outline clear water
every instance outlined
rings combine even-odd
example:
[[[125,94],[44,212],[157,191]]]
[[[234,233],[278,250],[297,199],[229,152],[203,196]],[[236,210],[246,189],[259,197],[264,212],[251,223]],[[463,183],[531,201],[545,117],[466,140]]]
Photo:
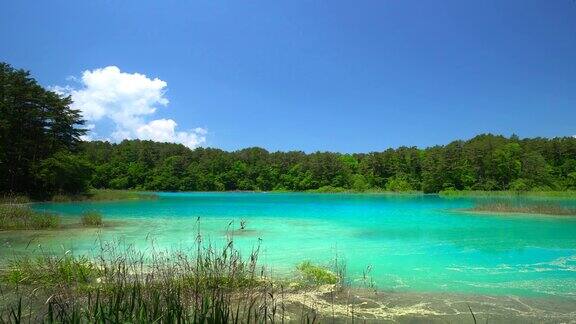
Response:
[[[273,193],[160,193],[159,200],[126,202],[66,203],[35,204],[33,208],[58,212],[70,221],[83,211],[94,210],[101,212],[107,221],[117,224],[100,230],[79,228],[54,231],[22,233],[0,233],[3,257],[27,250],[73,250],[75,254],[92,253],[98,236],[105,240],[121,239],[143,249],[150,248],[152,240],[157,248],[176,249],[193,246],[199,217],[204,240],[223,244],[228,224],[233,221],[231,228],[238,229],[241,218],[246,221],[246,230],[234,237],[236,246],[247,253],[261,239],[261,261],[279,275],[289,273],[300,261],[309,260],[321,264],[330,264],[336,257],[346,264],[348,276],[353,280],[359,278],[368,265],[372,268],[371,275],[379,289],[398,291],[439,292],[529,296],[558,296],[576,299],[576,218],[529,215],[487,215],[457,211],[475,204],[471,198],[444,198],[432,195],[372,195]]]

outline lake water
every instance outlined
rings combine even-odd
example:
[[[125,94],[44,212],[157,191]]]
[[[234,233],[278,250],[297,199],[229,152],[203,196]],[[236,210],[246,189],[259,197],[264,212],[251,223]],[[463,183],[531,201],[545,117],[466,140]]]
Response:
[[[217,245],[225,243],[227,228],[239,230],[241,220],[246,221],[246,230],[234,232],[235,246],[247,254],[261,240],[260,263],[267,265],[274,276],[288,274],[301,262],[306,260],[327,265],[337,259],[346,266],[348,278],[357,284],[368,266],[377,288],[388,291],[463,293],[524,296],[552,296],[576,299],[576,218],[521,215],[490,215],[458,211],[474,205],[472,198],[444,198],[433,195],[380,195],[281,193],[160,193],[157,200],[141,201],[58,203],[35,204],[34,209],[54,211],[63,214],[66,221],[77,222],[79,213],[95,209],[103,214],[104,220],[116,225],[99,229],[65,229],[56,231],[0,233],[2,257],[30,251],[72,251],[76,254],[93,253],[96,240],[121,240],[142,249],[149,249],[153,241],[155,248],[179,249],[193,246],[196,236],[198,216],[204,242],[210,241]]]

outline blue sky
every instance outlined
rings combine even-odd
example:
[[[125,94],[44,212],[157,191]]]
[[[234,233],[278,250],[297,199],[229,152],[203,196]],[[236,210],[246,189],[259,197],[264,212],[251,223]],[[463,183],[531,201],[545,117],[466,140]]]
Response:
[[[525,137],[544,136],[571,136],[576,134],[576,2],[571,0],[463,1],[172,1],[44,1],[3,1],[0,17],[0,60],[31,71],[42,84],[74,95],[92,117],[93,137],[118,139],[124,136],[180,141],[190,146],[203,145],[231,150],[252,146],[260,146],[270,150],[365,152],[403,145],[429,146],[488,132]],[[118,82],[124,82],[124,89],[138,88],[133,92],[116,91]],[[129,111],[135,102],[144,103],[138,111]],[[114,98],[103,98],[110,90]]]

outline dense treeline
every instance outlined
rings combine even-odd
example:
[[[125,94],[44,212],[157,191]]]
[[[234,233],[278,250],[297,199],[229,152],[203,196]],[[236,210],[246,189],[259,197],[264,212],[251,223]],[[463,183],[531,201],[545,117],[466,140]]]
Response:
[[[181,145],[134,140],[113,144],[105,142],[91,142],[83,143],[82,157],[94,165],[94,174],[91,181],[92,187],[101,188],[182,191],[268,190],[332,190],[345,189],[359,191],[375,189],[398,191],[419,190],[426,192],[437,192],[441,190],[557,190],[576,189],[576,138],[530,139],[509,138],[487,134],[478,136],[468,141],[455,141],[447,145],[421,149],[414,147],[403,147],[365,154],[344,154],[325,152],[306,154],[302,152],[269,152],[261,148],[249,148],[233,152],[207,148],[189,149]]]
[[[302,152],[269,152],[261,148],[249,148],[233,152],[209,148],[189,149],[183,145],[148,141],[128,140],[118,144],[103,142],[83,142],[79,139],[85,132],[80,112],[70,108],[71,99],[42,88],[27,71],[14,69],[8,64],[0,62],[0,192],[23,193],[38,197],[85,192],[90,187],[99,188],[180,191],[273,190],[323,190],[327,191],[348,190],[361,191],[376,190],[437,192],[443,190],[576,190],[576,138],[569,137],[549,139],[541,138],[523,139],[485,134],[466,141],[455,141],[447,145],[427,148],[405,147],[364,154],[344,154],[325,152],[306,154]]]
[[[92,174],[91,165],[77,154],[81,136],[86,132],[82,128],[83,122],[79,111],[70,108],[71,98],[61,96],[45,89],[34,80],[27,71],[14,69],[9,64],[0,63],[0,192],[25,193],[34,196],[48,196],[59,192],[73,193],[82,192],[87,189]]]

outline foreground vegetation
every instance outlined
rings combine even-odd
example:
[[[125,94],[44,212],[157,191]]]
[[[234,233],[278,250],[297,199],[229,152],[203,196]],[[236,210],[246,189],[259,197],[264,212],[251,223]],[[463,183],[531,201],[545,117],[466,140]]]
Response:
[[[154,322],[171,323],[177,322],[216,323],[281,322],[300,318],[313,323],[317,316],[313,310],[290,306],[285,296],[297,289],[287,281],[272,280],[258,263],[259,246],[246,258],[242,258],[231,240],[221,249],[203,245],[198,234],[197,246],[188,251],[141,253],[130,248],[125,249],[113,244],[102,244],[100,256],[94,260],[68,254],[58,257],[45,255],[37,258],[24,257],[14,260],[0,274],[3,306],[0,311],[0,321],[18,323],[23,321],[42,322],[84,322],[113,323],[127,322],[150,323]],[[307,264],[307,268],[314,267],[313,273],[332,273],[320,267]],[[338,284],[339,278],[330,276],[330,284]],[[310,287],[307,281],[304,287]],[[295,285],[301,289],[304,285]]]
[[[482,212],[505,213],[541,214],[546,215],[565,215],[576,216],[576,208],[567,207],[551,203],[523,203],[502,201],[500,202],[486,202],[480,203],[469,210],[471,211]]]

